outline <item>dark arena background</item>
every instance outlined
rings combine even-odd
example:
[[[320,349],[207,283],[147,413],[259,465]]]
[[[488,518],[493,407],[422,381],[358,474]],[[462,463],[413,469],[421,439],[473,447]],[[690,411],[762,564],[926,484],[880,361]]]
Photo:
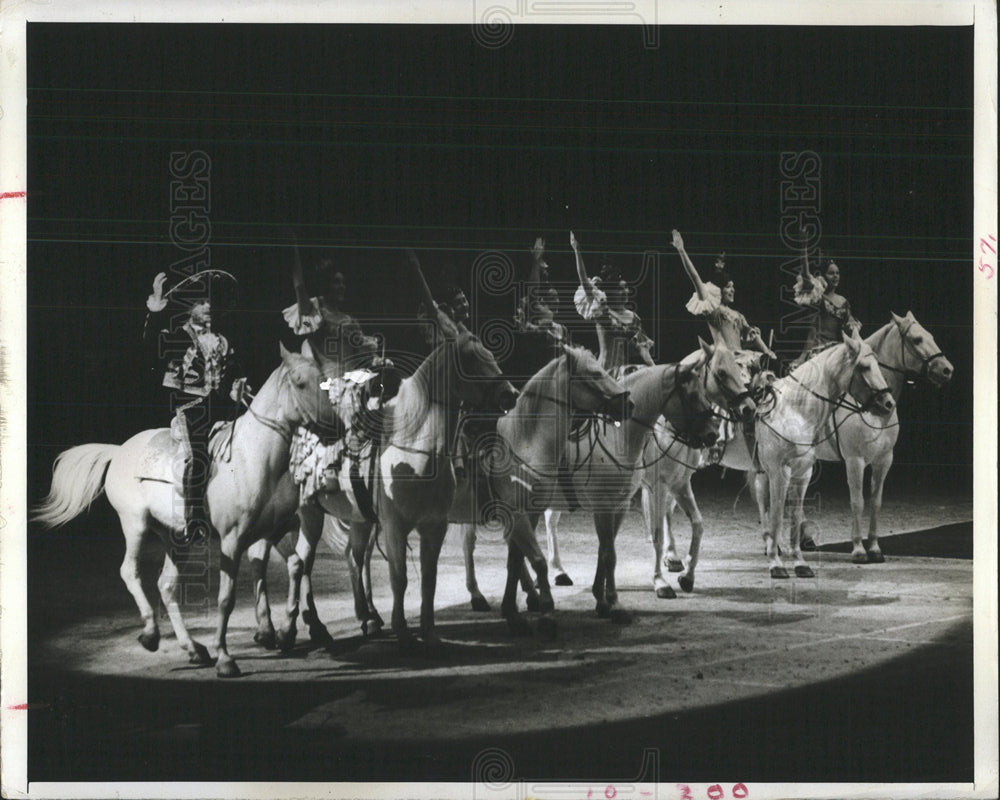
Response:
[[[789,361],[802,347],[802,331],[787,326],[797,251],[781,233],[791,213],[782,158],[813,151],[818,163],[820,247],[841,266],[841,288],[868,335],[896,314],[914,313],[954,366],[954,379],[940,390],[917,382],[900,400],[901,432],[881,514],[886,565],[853,566],[841,545],[851,538],[844,465],[824,463],[810,491],[821,536],[817,583],[776,586],[768,580],[755,508],[738,475],[709,467],[694,479],[707,530],[695,593],[657,601],[649,585],[652,554],[634,510],[618,536],[623,599],[638,614],[634,625],[617,629],[595,616],[589,590],[596,549],[592,520],[582,511],[563,517],[564,559],[577,584],[556,591],[557,640],[512,640],[497,615],[469,611],[457,533],[445,539],[437,603],[448,654],[441,660],[397,653],[392,636],[366,641],[354,621],[343,559],[322,545],[314,586],[335,642],[323,650],[303,640],[289,658],[253,648],[252,590],[244,566],[229,640],[248,674],[225,684],[209,669],[189,669],[165,623],[160,653],[139,648],[140,618],[117,573],[124,547],[118,520],[105,499],[62,530],[28,529],[29,778],[33,780],[474,780],[478,756],[494,747],[508,756],[515,778],[637,780],[645,750],[655,750],[660,778],[696,781],[970,781],[972,777],[972,269],[972,28],[661,27],[651,48],[640,26],[520,26],[503,46],[485,47],[470,25],[28,25],[28,505],[46,495],[55,455],[77,443],[112,442],[168,422],[139,343],[153,277],[185,256],[171,236],[171,153],[204,152],[210,161],[210,260],[239,279],[239,306],[218,321],[256,388],[277,365],[279,341],[292,345],[280,311],[293,302],[291,229],[308,268],[328,254],[347,276],[347,307],[401,364],[427,353],[416,324],[418,295],[402,251],[414,247],[432,284],[464,286],[478,331],[511,319],[536,235],[546,237],[548,262],[568,313],[576,282],[568,235],[574,230],[592,273],[605,253],[630,280],[658,362],[680,360],[709,330],[684,310],[692,289],[669,237],[676,227],[704,278],[722,250],[737,286],[736,304]],[[482,534],[480,584],[496,609],[503,586],[504,551],[498,535]],[[213,626],[211,591],[185,613],[204,642]],[[419,562],[411,556],[408,616],[415,621],[419,600]],[[390,610],[384,563],[376,553],[376,602]],[[285,573],[274,557],[272,601],[283,602]],[[590,324],[575,322],[574,341],[596,348]],[[502,286],[483,288],[488,264],[501,264]],[[690,525],[678,511],[679,538],[686,544]]]

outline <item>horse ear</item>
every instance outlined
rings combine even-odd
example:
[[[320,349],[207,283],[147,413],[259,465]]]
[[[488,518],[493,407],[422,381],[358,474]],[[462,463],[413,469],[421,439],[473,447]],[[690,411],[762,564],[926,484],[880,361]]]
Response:
[[[857,356],[860,350],[860,341],[857,337],[849,336],[845,333],[842,333],[843,341],[847,345],[850,352],[855,356]]]
[[[703,351],[708,359],[711,359],[714,353],[714,347],[706,342],[699,335],[698,339],[701,350]]]
[[[912,322],[916,321],[914,316],[911,310],[908,310],[906,315],[906,319]]]
[[[900,325],[904,322],[904,318],[899,316],[893,312],[890,312],[893,320],[896,325]]]
[[[279,352],[282,360],[286,365],[290,362],[292,353],[284,346],[283,342],[279,342]]]

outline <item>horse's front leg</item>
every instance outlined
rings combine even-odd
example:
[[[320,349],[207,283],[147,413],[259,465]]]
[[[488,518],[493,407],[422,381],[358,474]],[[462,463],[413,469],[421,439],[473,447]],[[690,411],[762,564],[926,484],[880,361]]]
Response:
[[[504,595],[501,605],[501,614],[507,622],[510,632],[516,636],[526,635],[530,633],[530,627],[526,620],[517,608],[517,589],[521,571],[524,566],[524,556],[512,536],[508,542],[507,570]],[[516,518],[514,524],[517,524]]]
[[[383,530],[385,537],[386,556],[388,561],[390,581],[393,597],[393,606],[391,618],[391,625],[401,648],[406,649],[412,645],[412,636],[406,623],[404,602],[407,585],[406,543],[411,526],[399,518],[397,514],[387,507],[383,522]]]
[[[373,585],[371,571],[371,566],[377,540],[373,533],[374,524],[366,521],[350,523],[350,540],[355,551],[359,553],[364,552],[363,576],[364,600],[366,608],[366,618],[369,624],[363,627],[366,635],[377,635],[384,627],[384,622],[374,604],[373,597]]]
[[[862,519],[864,511],[863,483],[865,464],[863,458],[855,457],[846,457],[845,464],[850,496],[851,520],[852,562],[858,564],[868,564],[868,556],[862,540]]]
[[[548,556],[548,565],[555,575],[554,582],[556,586],[573,586],[573,581],[563,568],[559,554],[558,541],[558,527],[562,512],[555,509],[546,509],[543,514],[546,531],[546,541]]]
[[[223,678],[238,677],[241,673],[239,667],[227,651],[226,637],[229,620],[235,605],[235,590],[240,558],[245,545],[241,538],[241,533],[234,528],[222,533],[220,551],[220,576],[218,600],[218,613],[214,644],[217,655],[216,670],[217,676]]]
[[[661,599],[675,599],[676,594],[663,575],[662,569],[663,563],[664,539],[663,516],[662,508],[663,498],[662,490],[658,481],[652,486],[643,483],[641,497],[644,521],[648,536],[653,545],[654,553],[654,567],[653,586],[657,597]]]
[[[703,533],[703,519],[693,493],[690,477],[675,495],[676,500],[690,521],[692,533],[687,564],[678,579],[679,584],[682,590],[689,593],[693,591],[695,576],[695,570],[699,559],[700,545]]]
[[[630,612],[619,604],[615,573],[617,562],[615,540],[626,510],[622,508],[611,512],[601,512],[594,515],[595,525],[600,542],[600,547],[602,554],[604,577],[604,590],[607,607],[607,614],[602,614],[599,606],[598,615],[609,617],[612,623],[619,624],[628,624],[632,622],[632,616]]]
[[[297,635],[297,619],[299,615],[299,602],[303,575],[307,558],[314,549],[322,530],[323,520],[323,511],[318,505],[311,503],[301,505],[298,512],[299,522],[295,548],[288,556],[286,564],[288,577],[288,591],[285,607],[285,618],[276,635],[277,643],[282,652],[290,652],[294,646]]]
[[[419,524],[417,528],[420,538],[421,582],[421,635],[426,647],[432,650],[440,650],[441,642],[434,627],[434,606],[439,556],[447,529],[447,520]]]
[[[884,563],[885,559],[879,546],[877,531],[878,518],[882,505],[884,483],[888,472],[893,462],[893,450],[889,447],[886,452],[872,462],[870,505],[870,517],[868,537],[868,551],[867,555],[869,563]]]
[[[783,465],[774,469],[768,473],[769,493],[769,527],[765,534],[765,553],[769,562],[770,576],[775,579],[788,579],[789,575],[780,558],[778,544],[779,538],[784,522],[784,507],[790,479],[790,467]]]
[[[800,537],[801,525],[804,518],[804,499],[812,472],[811,465],[806,471],[804,475],[793,478],[790,482],[789,493],[792,505],[790,540],[792,557],[795,561],[794,571],[796,576],[802,578],[814,578],[815,574],[811,567],[805,562],[802,552]]]
[[[254,635],[254,641],[269,651],[276,648],[276,636],[274,627],[272,622],[267,585],[267,569],[270,555],[271,543],[265,539],[261,539],[250,546],[247,551],[253,586],[255,603],[254,607],[257,629]]]

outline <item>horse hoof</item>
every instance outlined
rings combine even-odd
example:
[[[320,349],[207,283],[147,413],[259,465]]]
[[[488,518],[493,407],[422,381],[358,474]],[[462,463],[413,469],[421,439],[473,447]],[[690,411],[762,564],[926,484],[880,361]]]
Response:
[[[598,617],[605,619],[610,617],[611,609],[610,605],[605,601],[598,601],[596,604],[596,612]]]
[[[782,566],[775,566],[770,568],[770,575],[772,579],[789,579],[789,574],[787,569]]]
[[[376,637],[380,633],[384,626],[384,623],[380,620],[364,620],[361,625],[364,638]]]
[[[158,630],[155,630],[151,633],[142,632],[138,637],[138,640],[144,649],[150,652],[155,652],[158,648],[160,637]]]
[[[544,616],[538,620],[537,627],[539,635],[548,640],[554,640],[557,635],[557,623],[552,617]]]
[[[811,567],[807,565],[797,565],[794,569],[796,577],[803,578],[815,578],[815,574]]]
[[[861,552],[856,552],[852,553],[851,561],[855,564],[865,564],[869,563],[869,554],[863,551]]]
[[[674,573],[678,572],[682,572],[684,568],[683,562],[678,559],[668,559],[666,562],[668,571]]]
[[[526,601],[527,610],[532,612],[536,612],[540,611],[540,601],[538,596],[534,594],[527,596]]]
[[[543,598],[539,600],[539,604],[538,611],[544,614],[552,613],[554,610],[554,600],[551,598]]]
[[[632,623],[633,619],[631,612],[624,608],[618,607],[613,607],[610,612],[610,622],[617,625],[628,625]]]
[[[189,664],[196,665],[202,666],[211,665],[213,661],[206,647],[200,643],[192,642],[192,651],[189,651]]]
[[[562,572],[556,575],[554,582],[556,586],[570,586],[574,585],[573,580],[565,573]]]
[[[476,612],[487,612],[491,611],[490,605],[486,599],[480,595],[471,598],[471,604],[472,610]]]
[[[297,631],[295,627],[291,627],[287,630],[279,629],[276,634],[276,643],[279,650],[283,653],[288,653],[293,649],[296,642],[297,635]]]
[[[333,643],[333,638],[324,624],[318,622],[309,626],[309,634],[311,643],[320,646],[326,646]]]
[[[257,631],[254,636],[254,642],[267,650],[274,650],[276,647],[276,635],[274,630],[261,631]]]
[[[800,541],[800,549],[805,552],[815,552],[817,549],[816,541],[810,536],[803,536]]]
[[[241,676],[241,671],[235,661],[230,658],[226,660],[219,660],[216,665],[216,670],[218,678],[233,678]]]
[[[519,613],[507,617],[508,629],[513,636],[528,636],[532,633],[530,626],[524,617]]]
[[[658,599],[676,599],[676,594],[672,587],[668,585],[664,585],[662,586],[656,587],[655,592]]]
[[[680,587],[685,593],[689,593],[693,592],[694,582],[694,578],[691,574],[682,576],[677,580]]]
[[[870,563],[875,563],[879,564],[885,562],[885,558],[881,551],[878,550],[874,551],[868,551],[867,556],[867,561]]]

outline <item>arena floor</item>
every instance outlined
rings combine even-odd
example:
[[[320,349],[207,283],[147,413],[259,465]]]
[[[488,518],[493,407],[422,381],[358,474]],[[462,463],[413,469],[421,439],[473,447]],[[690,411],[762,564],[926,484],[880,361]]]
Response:
[[[827,497],[815,517],[824,547],[809,556],[816,579],[770,580],[754,513],[745,495],[734,513],[730,491],[699,495],[707,527],[694,592],[659,601],[651,589],[652,549],[641,530],[641,514],[630,512],[619,538],[618,580],[623,604],[635,614],[633,624],[619,627],[596,617],[590,590],[596,546],[591,520],[581,512],[563,517],[561,552],[575,586],[555,588],[557,637],[512,638],[497,613],[475,613],[468,606],[459,536],[449,533],[442,556],[437,595],[439,632],[446,642],[443,654],[400,653],[391,634],[365,640],[354,618],[347,572],[339,556],[323,548],[315,566],[317,605],[335,641],[325,649],[311,645],[300,623],[300,642],[288,656],[255,646],[252,598],[245,561],[228,641],[244,677],[221,682],[212,668],[190,668],[165,622],[159,652],[149,654],[138,646],[139,617],[116,572],[122,547],[110,513],[98,512],[62,533],[32,533],[30,603],[30,779],[224,780],[474,780],[485,751],[498,748],[516,778],[716,781],[966,781],[972,773],[972,620],[971,501],[922,491],[906,498],[888,491],[883,514],[885,565],[855,566],[836,545],[848,538],[847,495]],[[505,550],[497,534],[480,533],[477,557],[479,584],[496,609],[502,592]],[[185,611],[194,637],[209,644],[214,616],[208,604],[193,603]],[[387,620],[392,606],[384,560],[374,565],[375,603]],[[411,555],[407,615],[415,629],[420,602],[416,551]],[[276,625],[286,583],[276,556],[270,568]],[[649,749],[656,751],[656,776],[641,766]]]

